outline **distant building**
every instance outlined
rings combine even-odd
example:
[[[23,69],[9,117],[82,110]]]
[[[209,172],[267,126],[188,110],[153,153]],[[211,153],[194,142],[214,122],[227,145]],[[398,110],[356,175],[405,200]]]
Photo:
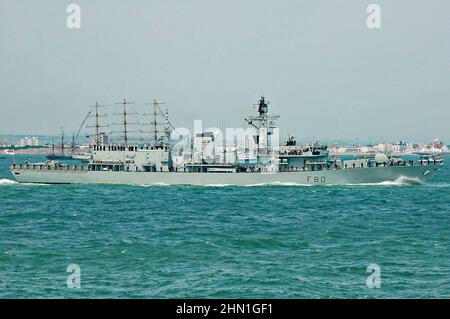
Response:
[[[377,152],[386,153],[392,153],[392,152],[394,149],[392,144],[390,143],[381,143],[373,147]]]
[[[20,139],[20,143],[19,146],[22,147],[28,147],[33,146],[31,147],[39,146],[39,139],[36,137],[25,137]]]
[[[91,140],[91,144],[94,145],[95,145],[98,141],[99,145],[106,146],[104,145],[109,145],[109,138],[106,132],[99,132],[98,137],[95,135],[93,136]]]
[[[432,148],[436,149],[440,149],[444,148],[444,144],[443,142],[438,140],[439,139],[434,139],[436,140],[431,141]]]
[[[330,154],[335,155],[360,155],[375,153],[383,153],[397,155],[407,154],[422,153],[434,154],[445,153],[449,153],[449,148],[443,142],[436,139],[432,141],[428,144],[424,143],[409,143],[405,142],[389,143],[380,143],[374,146],[350,146],[336,145],[329,147]]]
[[[194,163],[212,163],[215,158],[215,153],[214,132],[205,132],[196,135],[194,142]]]
[[[407,151],[407,143],[401,142],[399,142],[394,144],[393,143],[392,148],[393,152],[398,153],[403,153]]]
[[[100,132],[99,135],[99,141],[101,145],[107,145],[109,144],[109,140],[108,135],[104,132]]]
[[[0,147],[7,147],[11,146],[10,142],[9,144],[8,141],[4,140],[0,140]]]

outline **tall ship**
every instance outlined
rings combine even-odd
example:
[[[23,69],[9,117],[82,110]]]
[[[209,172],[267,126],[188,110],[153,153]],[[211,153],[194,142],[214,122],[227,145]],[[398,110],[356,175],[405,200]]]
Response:
[[[152,120],[150,126],[151,142],[130,144],[127,102],[123,101],[122,124],[123,141],[119,143],[108,143],[99,131],[99,113],[96,107],[96,137],[85,159],[87,163],[73,164],[65,164],[52,159],[41,163],[14,163],[11,167],[11,173],[19,183],[66,184],[91,184],[170,185],[254,185],[275,184],[294,185],[298,184],[311,185],[333,185],[393,182],[401,180],[422,184],[430,174],[440,169],[444,162],[441,157],[434,157],[411,159],[394,158],[382,153],[360,158],[345,159],[330,156],[326,145],[316,143],[308,145],[298,145],[294,137],[290,136],[285,143],[278,143],[278,129],[276,122],[279,116],[269,114],[269,103],[262,96],[256,105],[258,113],[245,119],[249,129],[244,138],[231,144],[216,145],[219,139],[214,131],[197,133],[188,140],[179,136],[177,141],[173,137],[176,130],[170,123],[167,111],[163,113],[156,99],[153,104]]]
[[[64,152],[65,147],[64,136],[64,132],[62,128],[61,129],[61,151],[58,155],[55,151],[55,144],[53,140],[52,143],[52,150],[51,154],[47,155],[47,159],[52,160],[71,160],[73,156],[65,154],[65,150]]]

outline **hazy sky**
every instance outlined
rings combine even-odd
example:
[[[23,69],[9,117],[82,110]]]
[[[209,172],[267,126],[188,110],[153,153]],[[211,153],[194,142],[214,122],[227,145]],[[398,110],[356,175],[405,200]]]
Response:
[[[329,142],[338,139],[376,140],[381,139],[418,141],[437,137],[450,142],[450,1],[365,0],[177,0],[143,1],[82,0],[62,1],[0,0],[0,133],[57,134],[61,125],[69,132],[78,129],[91,104],[97,101],[109,105],[126,98],[136,103],[134,108],[141,113],[146,103],[156,97],[166,102],[175,126],[192,127],[194,119],[204,119],[205,126],[232,127],[244,125],[242,118],[253,111],[253,105],[263,93],[271,102],[270,111],[280,114],[281,134],[293,133],[299,140],[318,139]],[[66,8],[71,2],[81,6],[81,29],[68,29]],[[368,29],[366,8],[371,2],[381,6],[381,29]],[[110,114],[117,110],[112,106],[105,110]]]

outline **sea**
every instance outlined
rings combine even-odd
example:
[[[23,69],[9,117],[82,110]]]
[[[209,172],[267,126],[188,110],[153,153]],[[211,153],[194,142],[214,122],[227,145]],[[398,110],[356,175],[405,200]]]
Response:
[[[241,186],[202,186],[51,185],[17,184],[9,172],[12,156],[0,155],[0,298],[450,298],[450,156],[446,157],[446,165],[423,185],[395,182],[375,184],[331,186],[277,185]],[[44,161],[42,156],[18,155],[16,160]]]

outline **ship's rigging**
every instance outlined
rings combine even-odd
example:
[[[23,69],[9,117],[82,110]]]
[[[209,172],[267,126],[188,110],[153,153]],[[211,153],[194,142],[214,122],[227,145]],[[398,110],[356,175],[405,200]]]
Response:
[[[124,98],[123,102],[114,103],[117,105],[121,105],[123,109],[123,111],[119,113],[114,113],[114,115],[122,116],[122,122],[120,123],[114,123],[111,125],[117,125],[122,126],[123,131],[112,131],[112,133],[121,133],[123,138],[124,146],[128,148],[129,134],[130,133],[135,133],[142,132],[139,130],[131,130],[128,128],[132,125],[137,125],[140,123],[136,122],[129,122],[128,120],[128,116],[133,115],[137,115],[137,113],[135,112],[130,112],[128,109],[128,105],[135,104],[132,102],[130,102],[125,99]]]
[[[95,141],[95,145],[98,145],[97,146],[101,144],[101,139],[102,131],[101,133],[99,129],[109,127],[109,125],[103,124],[100,123],[100,118],[105,118],[107,117],[106,113],[102,112],[99,112],[99,109],[102,108],[106,107],[105,105],[101,105],[97,102],[96,101],[95,105],[90,106],[91,109],[81,125],[79,130],[77,134],[77,138],[81,129],[88,118],[95,118],[95,122],[94,125],[89,125],[85,127],[88,128],[95,128],[95,136],[94,134]],[[87,135],[87,137],[91,137],[91,135]]]
[[[145,126],[149,126],[152,128],[148,131],[142,131],[142,133],[150,133],[151,137],[150,144],[154,147],[160,147],[170,144],[170,138],[171,130],[175,129],[173,128],[169,121],[168,111],[167,109],[164,113],[159,105],[166,104],[163,102],[158,102],[156,98],[152,103],[146,103],[146,105],[153,105],[152,113],[144,113],[143,116],[152,117],[152,121],[141,125]],[[158,120],[159,118],[164,121]]]

